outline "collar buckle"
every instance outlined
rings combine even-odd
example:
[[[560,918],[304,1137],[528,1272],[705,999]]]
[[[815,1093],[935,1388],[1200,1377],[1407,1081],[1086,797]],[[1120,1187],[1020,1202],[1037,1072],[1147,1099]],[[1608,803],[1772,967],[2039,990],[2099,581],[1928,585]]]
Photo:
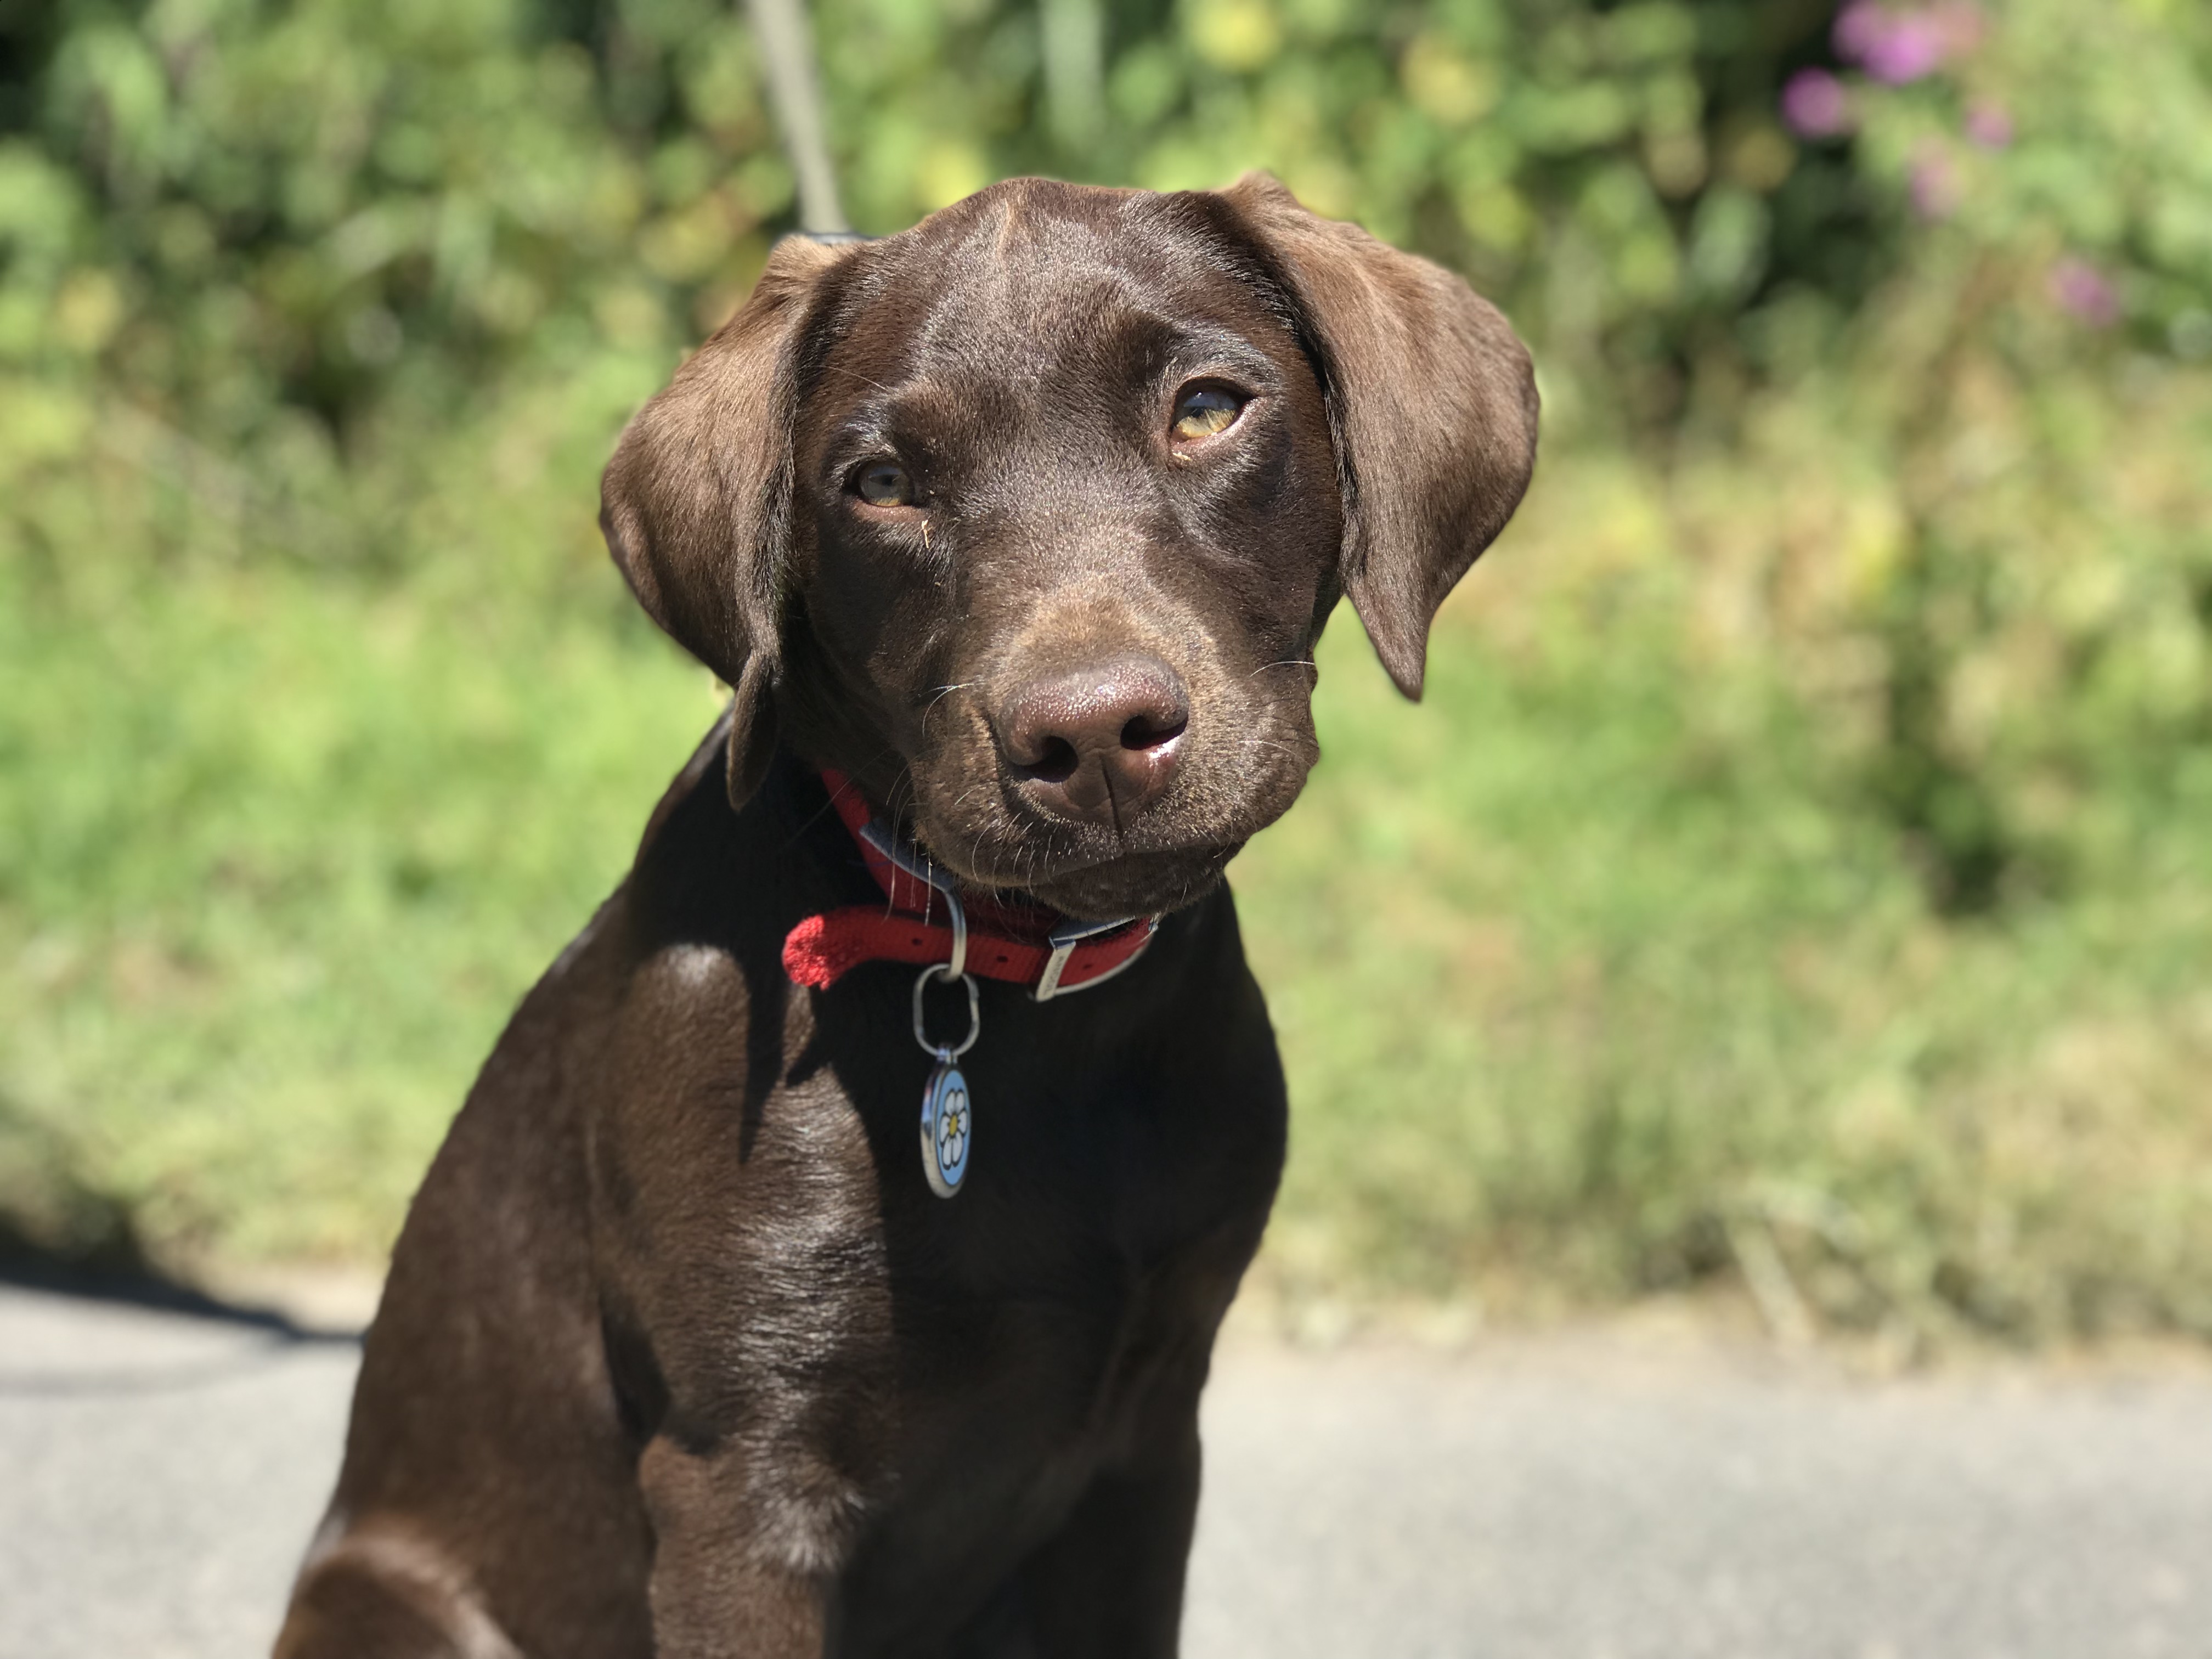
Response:
[[[1034,1001],[1045,1002],[1059,995],[1087,989],[1108,981],[1127,969],[1146,952],[1157,930],[1158,916],[1143,919],[1146,936],[1124,960],[1074,986],[1062,988],[1061,978],[1077,948],[1086,940],[1132,926],[1133,920],[1087,922],[1071,920],[1061,922],[1048,935],[1051,951],[1031,995]]]

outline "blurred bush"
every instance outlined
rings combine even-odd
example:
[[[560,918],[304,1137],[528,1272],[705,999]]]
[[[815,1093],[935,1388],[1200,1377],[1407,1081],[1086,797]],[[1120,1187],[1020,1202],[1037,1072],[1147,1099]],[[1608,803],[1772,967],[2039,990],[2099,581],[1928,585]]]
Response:
[[[2122,1322],[2212,1328],[2186,1262],[2212,1247],[2212,1130],[2203,1127],[2201,978],[2212,940],[2212,15],[2185,0],[1836,5],[1826,0],[1445,0],[1374,8],[1340,0],[829,0],[813,9],[848,205],[878,232],[1019,170],[1174,189],[1268,166],[1312,204],[1467,271],[1535,342],[1547,397],[1547,459],[1524,520],[1448,613],[1431,708],[1389,711],[1337,640],[1323,714],[1336,759],[1242,876],[1305,1108],[1277,1255],[1289,1283],[1451,1289],[1503,1260],[1577,1294],[1615,1294],[1738,1267],[1829,1316],[2061,1332]],[[621,868],[626,830],[699,721],[703,690],[630,614],[596,550],[591,483],[620,420],[739,299],[793,209],[738,9],[706,0],[3,0],[0,32],[0,930],[10,1019],[0,1091],[1,1206],[33,1233],[137,1227],[157,1247],[349,1249],[377,1243],[503,1008]],[[551,788],[561,820],[515,830],[511,800]],[[1397,950],[1400,912],[1429,916],[1434,949]],[[1348,988],[1321,962],[1372,962]]]
[[[614,349],[665,353],[726,314],[789,214],[790,179],[768,139],[750,45],[732,9],[708,0],[467,0],[384,7],[203,0],[119,9],[104,0],[16,3],[0,24],[0,228],[8,257],[0,358],[49,392],[26,416],[50,452],[91,422],[57,387],[113,386],[217,452],[274,447],[276,488],[312,493],[427,416],[450,419],[519,368],[576,366]],[[837,3],[819,8],[821,40],[849,194],[864,228],[890,230],[1006,173],[1034,169],[1168,188],[1215,185],[1249,164],[1270,164],[1313,204],[1468,270],[1544,340],[1556,397],[1585,374],[1602,393],[1581,404],[1652,423],[1679,416],[1692,368],[1771,291],[1818,295],[1831,318],[1856,304],[1895,251],[1875,198],[1836,147],[1795,144],[1776,114],[1784,70],[1824,42],[1820,4],[1450,5],[1382,11],[1322,0],[1101,7],[1092,1]]]

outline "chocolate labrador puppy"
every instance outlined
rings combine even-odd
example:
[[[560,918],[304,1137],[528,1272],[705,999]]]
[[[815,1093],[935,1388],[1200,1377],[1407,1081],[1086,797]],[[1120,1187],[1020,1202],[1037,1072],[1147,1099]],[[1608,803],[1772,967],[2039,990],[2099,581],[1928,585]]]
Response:
[[[1285,1152],[1285,1083],[1221,872],[1241,846],[1289,806],[1317,755],[1309,705],[1316,636],[1347,594],[1395,681],[1417,696],[1435,609],[1515,508],[1532,469],[1537,408],[1528,356],[1498,313],[1449,273],[1312,214],[1257,174],[1224,191],[1162,195],[1014,180],[880,241],[781,243],[748,302],[631,423],[605,477],[603,525],[616,562],[655,621],[735,689],[731,708],[653,814],[629,878],[523,1002],[414,1202],[366,1350],[341,1478],[276,1645],[283,1659],[738,1659],[1172,1656],[1200,1477],[1197,1409],[1216,1330],[1260,1240]]]

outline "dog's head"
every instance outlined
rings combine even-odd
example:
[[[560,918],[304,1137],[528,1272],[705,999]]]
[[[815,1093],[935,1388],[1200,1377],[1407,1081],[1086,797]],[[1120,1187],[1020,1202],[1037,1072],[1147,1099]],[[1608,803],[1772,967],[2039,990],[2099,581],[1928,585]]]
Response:
[[[1287,809],[1316,757],[1310,707],[1314,643],[1340,594],[1348,594],[1396,684],[1418,696],[1434,611],[1517,505],[1534,465],[1537,405],[1528,356],[1502,317],[1453,275],[1304,210],[1279,184],[1255,173],[1226,191],[1164,195],[1018,180],[991,188],[881,241],[780,243],[749,301],[631,423],[605,475],[602,521],[612,554],[647,611],[736,690],[728,783],[739,802],[757,785],[779,732],[805,759],[845,770],[945,865],[980,886],[1023,890],[1073,915],[1106,918],[1171,908],[1206,890],[1243,842]]]

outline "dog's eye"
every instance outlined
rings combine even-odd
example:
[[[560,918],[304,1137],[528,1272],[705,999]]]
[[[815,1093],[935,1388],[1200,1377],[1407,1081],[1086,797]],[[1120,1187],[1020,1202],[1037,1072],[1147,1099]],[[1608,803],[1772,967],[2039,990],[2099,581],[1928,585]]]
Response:
[[[1244,400],[1229,392],[1216,387],[1202,387],[1186,392],[1177,401],[1171,428],[1174,436],[1182,441],[1197,441],[1219,434],[1234,423],[1244,405]]]
[[[913,504],[915,498],[913,482],[906,470],[893,461],[879,460],[865,465],[854,479],[854,489],[865,501],[875,506],[899,506]]]

